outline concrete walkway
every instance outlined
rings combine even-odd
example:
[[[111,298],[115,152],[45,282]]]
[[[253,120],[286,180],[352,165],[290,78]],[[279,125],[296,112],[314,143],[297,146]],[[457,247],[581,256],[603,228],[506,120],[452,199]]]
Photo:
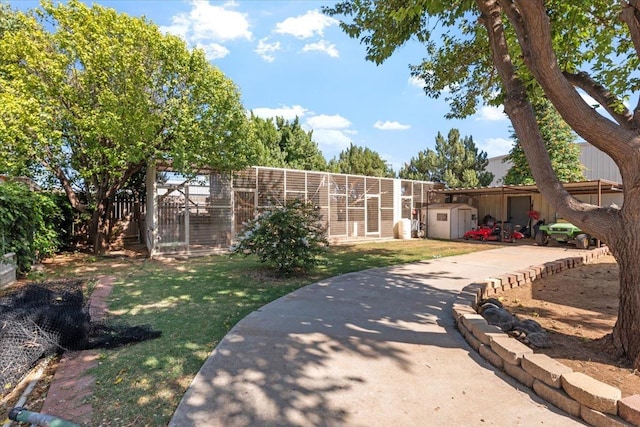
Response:
[[[347,274],[307,286],[265,306],[240,321],[214,350],[190,386],[169,425],[175,427],[198,426],[493,426],[571,426],[584,424],[549,405],[527,389],[490,365],[469,347],[455,327],[450,307],[458,292],[472,281],[523,269],[529,266],[581,254],[574,248],[513,246],[475,253]]]

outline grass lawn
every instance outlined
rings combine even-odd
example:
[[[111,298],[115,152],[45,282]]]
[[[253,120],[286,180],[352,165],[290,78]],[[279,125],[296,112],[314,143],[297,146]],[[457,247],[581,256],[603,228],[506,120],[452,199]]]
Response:
[[[43,278],[76,277],[91,278],[101,274],[109,274],[117,278],[110,300],[110,311],[120,319],[133,325],[148,324],[162,332],[161,338],[116,349],[102,351],[99,365],[93,373],[98,381],[93,394],[94,425],[115,426],[163,426],[167,424],[187,387],[214,347],[240,319],[263,305],[305,285],[333,276],[374,267],[386,266],[495,248],[495,244],[464,243],[427,240],[403,240],[332,247],[326,257],[326,264],[305,277],[275,278],[254,258],[233,257],[222,255],[168,261],[105,257],[70,257],[48,264]]]

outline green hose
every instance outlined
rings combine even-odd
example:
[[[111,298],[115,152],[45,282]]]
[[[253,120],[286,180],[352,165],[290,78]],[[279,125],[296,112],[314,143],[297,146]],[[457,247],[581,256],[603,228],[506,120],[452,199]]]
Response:
[[[29,411],[24,408],[16,407],[9,412],[9,419],[14,421],[30,423],[38,426],[51,427],[82,427],[77,424],[51,415]]]

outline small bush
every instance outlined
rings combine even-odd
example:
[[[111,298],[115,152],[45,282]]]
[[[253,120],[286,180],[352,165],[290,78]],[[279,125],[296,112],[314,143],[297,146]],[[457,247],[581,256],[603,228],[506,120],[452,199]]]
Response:
[[[279,274],[286,276],[296,271],[307,272],[319,263],[319,255],[324,252],[328,243],[326,239],[326,231],[321,224],[320,210],[309,203],[301,200],[293,200],[287,202],[285,206],[273,207],[263,212],[253,220],[247,223],[245,229],[238,237],[238,241],[232,248],[232,253],[247,255],[253,254],[258,256],[261,262],[270,264],[276,268]]]

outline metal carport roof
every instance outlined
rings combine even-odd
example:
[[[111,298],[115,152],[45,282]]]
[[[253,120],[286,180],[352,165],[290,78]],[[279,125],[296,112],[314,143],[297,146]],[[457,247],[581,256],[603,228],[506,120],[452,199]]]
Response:
[[[452,195],[519,195],[524,194],[541,193],[536,185],[504,185],[502,186],[480,187],[469,188],[437,189],[431,190],[439,194]],[[594,194],[617,193],[623,190],[622,184],[616,182],[605,180],[593,180],[563,184],[564,188],[572,195],[589,194]]]

